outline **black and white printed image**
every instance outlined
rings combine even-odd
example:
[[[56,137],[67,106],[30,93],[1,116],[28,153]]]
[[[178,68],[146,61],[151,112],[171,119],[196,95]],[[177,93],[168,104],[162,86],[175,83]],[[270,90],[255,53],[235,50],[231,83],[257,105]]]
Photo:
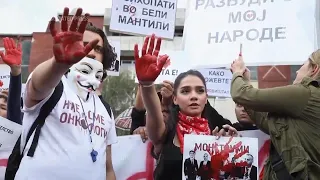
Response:
[[[110,41],[111,46],[112,44],[113,50],[117,56],[116,60],[112,62],[111,66],[107,71],[107,75],[110,76],[119,76],[121,63],[120,58],[121,54],[120,54],[121,52],[120,41]]]
[[[184,155],[182,167],[183,180],[258,180],[258,141],[254,138],[248,138],[222,137],[218,140],[215,140],[213,136],[204,136],[188,135],[184,145]]]

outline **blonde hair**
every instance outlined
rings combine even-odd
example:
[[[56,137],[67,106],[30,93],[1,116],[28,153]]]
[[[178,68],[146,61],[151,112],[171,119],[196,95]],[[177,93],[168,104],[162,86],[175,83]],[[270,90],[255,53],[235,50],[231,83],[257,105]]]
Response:
[[[317,65],[320,69],[320,49],[319,49],[315,51],[310,55],[309,60],[309,68],[313,68],[312,69],[316,67]],[[318,79],[320,77],[320,73],[316,75],[315,78]]]

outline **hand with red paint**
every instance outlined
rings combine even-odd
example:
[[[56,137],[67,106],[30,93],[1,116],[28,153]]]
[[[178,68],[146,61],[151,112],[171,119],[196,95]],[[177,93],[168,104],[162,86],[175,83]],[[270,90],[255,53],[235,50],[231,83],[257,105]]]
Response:
[[[138,46],[139,45],[135,44],[134,48],[135,66],[137,77],[141,85],[151,85],[157,78],[168,60],[168,56],[164,55],[159,57],[159,53],[161,44],[161,38],[158,38],[155,47],[155,36],[154,34],[150,37],[146,37],[142,50],[141,57],[139,55],[139,51]]]
[[[5,37],[7,38],[3,38],[3,42],[5,50],[5,52],[0,52],[0,56],[4,63],[11,67],[11,74],[14,76],[21,74],[21,70],[22,54],[21,44],[19,43],[16,45],[15,41],[11,38]]]
[[[53,52],[56,62],[69,65],[72,65],[78,62],[88,54],[97,44],[99,40],[97,39],[92,41],[85,46],[83,44],[83,34],[85,30],[88,20],[89,14],[87,13],[82,17],[82,9],[78,8],[72,20],[70,27],[68,27],[69,13],[69,9],[65,8],[62,16],[61,23],[61,32],[58,33],[55,28],[55,18],[53,17],[50,22],[50,31],[54,41]],[[78,23],[81,18],[82,20],[78,27]]]

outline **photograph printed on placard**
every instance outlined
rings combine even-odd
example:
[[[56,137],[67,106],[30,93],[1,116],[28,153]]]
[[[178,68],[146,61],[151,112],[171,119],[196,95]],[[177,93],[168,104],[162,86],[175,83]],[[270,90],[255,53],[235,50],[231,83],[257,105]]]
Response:
[[[258,140],[254,138],[221,137],[218,141],[215,136],[212,136],[186,135],[184,142],[183,169],[183,180],[258,180]]]
[[[110,41],[111,46],[112,44],[113,50],[116,55],[117,56],[115,61],[113,61],[110,68],[108,69],[107,70],[107,76],[119,76],[120,72],[121,61],[120,60],[121,52],[120,41]]]

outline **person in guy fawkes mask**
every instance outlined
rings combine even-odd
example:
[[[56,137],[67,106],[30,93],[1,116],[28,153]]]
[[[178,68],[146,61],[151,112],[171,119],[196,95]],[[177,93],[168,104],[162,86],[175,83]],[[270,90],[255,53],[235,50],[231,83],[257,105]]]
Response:
[[[103,67],[102,63],[93,59],[86,57],[79,62],[71,67],[66,75],[67,81],[69,86],[83,101],[87,101],[92,97],[94,96],[94,93],[100,85],[102,79],[104,74],[103,71]]]
[[[104,72],[109,66],[113,56],[105,56],[106,43],[99,33],[91,31],[87,26],[89,14],[82,18],[82,8],[78,9],[70,25],[68,23],[69,9],[65,8],[63,14],[61,25],[61,31],[56,31],[54,17],[50,23],[50,31],[52,35],[54,43],[53,48],[53,57],[37,66],[28,79],[26,85],[26,90],[24,94],[23,108],[24,114],[22,126],[23,130],[21,137],[21,146],[27,145],[23,152],[23,157],[14,180],[34,179],[32,180],[68,180],[72,179],[83,180],[116,180],[112,164],[111,151],[111,145],[116,143],[116,138],[115,125],[112,113],[108,112],[96,93],[96,91],[105,76]],[[32,125],[43,109],[42,108],[51,97],[56,93],[58,89],[63,92],[59,100],[45,120],[44,124],[41,128],[41,131],[36,149],[32,148],[32,137],[27,141],[27,135]],[[29,153],[33,151],[34,155],[29,155]]]

